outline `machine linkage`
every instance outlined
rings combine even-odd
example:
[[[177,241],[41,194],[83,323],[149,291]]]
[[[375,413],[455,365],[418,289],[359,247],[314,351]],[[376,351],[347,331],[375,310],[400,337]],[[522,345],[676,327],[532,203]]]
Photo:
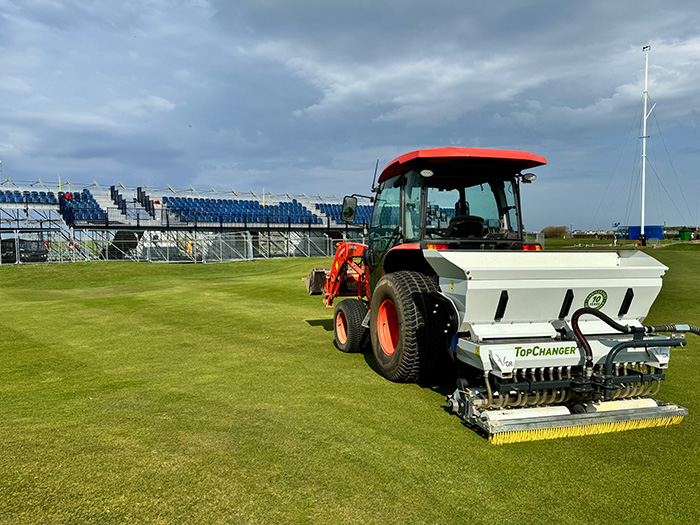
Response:
[[[582,367],[557,367],[525,368],[515,370],[511,379],[491,378],[490,374],[484,373],[484,387],[469,388],[463,380],[460,390],[468,390],[474,398],[474,407],[481,410],[527,407],[605,399],[610,400],[627,399],[653,396],[657,394],[666,375],[659,369],[640,362],[614,363],[611,377],[606,378],[603,365],[596,366],[590,380],[585,380]]]

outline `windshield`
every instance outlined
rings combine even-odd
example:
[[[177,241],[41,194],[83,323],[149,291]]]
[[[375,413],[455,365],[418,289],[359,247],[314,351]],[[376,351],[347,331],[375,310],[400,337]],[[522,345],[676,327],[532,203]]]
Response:
[[[426,222],[426,238],[435,238],[518,239],[520,235],[516,204],[516,188],[513,180],[493,179],[483,179],[477,184],[466,183],[463,176],[439,180],[427,179]]]
[[[481,244],[488,240],[491,246],[503,241],[521,241],[521,236],[518,209],[517,183],[511,172],[494,176],[491,169],[486,176],[480,176],[476,170],[468,174],[456,169],[425,178],[414,170],[384,181],[375,201],[371,221],[369,245],[372,253],[376,256],[384,253],[400,240],[404,242],[415,242],[424,239],[454,239],[462,242],[477,241]]]

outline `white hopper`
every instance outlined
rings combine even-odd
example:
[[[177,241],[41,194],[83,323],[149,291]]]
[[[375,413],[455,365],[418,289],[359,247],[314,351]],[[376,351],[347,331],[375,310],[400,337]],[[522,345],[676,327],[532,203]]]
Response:
[[[440,290],[455,304],[460,316],[460,331],[470,331],[473,337],[480,339],[519,337],[554,337],[556,333],[551,323],[559,320],[564,306],[567,314],[562,318],[568,322],[572,313],[583,306],[599,307],[601,311],[624,324],[638,325],[643,321],[660,290],[667,267],[642,252],[562,252],[476,251],[462,252],[425,250],[424,255],[439,277]],[[587,334],[615,332],[601,320],[581,320],[581,329]],[[620,314],[625,298],[632,293],[626,313]],[[565,308],[567,290],[573,297],[569,308]]]

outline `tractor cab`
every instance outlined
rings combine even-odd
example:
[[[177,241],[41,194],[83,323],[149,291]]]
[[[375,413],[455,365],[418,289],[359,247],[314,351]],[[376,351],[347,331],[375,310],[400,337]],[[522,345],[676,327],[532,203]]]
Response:
[[[529,183],[535,179],[534,174],[521,172],[525,169],[545,164],[545,159],[527,152],[448,147],[413,152],[398,158],[388,165],[380,175],[370,223],[368,249],[365,259],[374,276],[373,282],[386,272],[397,268],[391,262],[390,251],[402,250],[402,259],[413,258],[411,264],[421,264],[422,256],[413,256],[403,250],[412,249],[421,252],[426,249],[453,250],[523,250],[523,231],[520,210],[519,182]],[[342,217],[350,222],[354,219],[353,199],[346,199]]]
[[[506,249],[522,241],[519,198],[516,174],[508,172],[496,174],[491,170],[453,163],[420,170],[411,170],[386,180],[379,185],[370,224],[370,244],[381,253],[396,244],[394,241],[410,242],[447,243],[455,247],[476,249],[485,247]]]

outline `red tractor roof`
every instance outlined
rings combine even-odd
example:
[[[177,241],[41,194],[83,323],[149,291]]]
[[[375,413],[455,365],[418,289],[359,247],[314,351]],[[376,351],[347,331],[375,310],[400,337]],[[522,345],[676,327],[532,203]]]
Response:
[[[423,166],[427,163],[423,159],[427,159],[429,163],[445,162],[458,159],[470,158],[474,159],[503,161],[512,163],[520,170],[543,165],[547,163],[545,158],[525,151],[488,149],[457,147],[443,147],[415,151],[402,155],[391,162],[382,172],[378,181],[380,183],[394,176],[409,170],[415,166]]]

